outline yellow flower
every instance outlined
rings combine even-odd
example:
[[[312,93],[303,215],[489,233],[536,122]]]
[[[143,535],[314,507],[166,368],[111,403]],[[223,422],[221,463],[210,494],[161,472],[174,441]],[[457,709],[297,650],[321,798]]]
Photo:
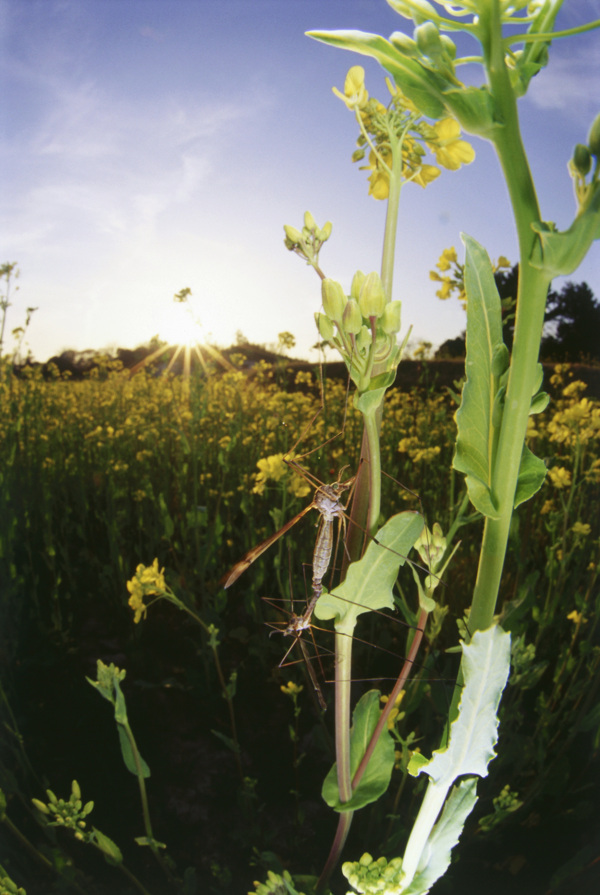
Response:
[[[436,296],[443,300],[445,300],[449,298],[453,290],[454,286],[453,280],[449,277],[442,277],[435,271],[430,271],[430,279],[436,282],[440,282],[442,284],[441,288],[436,291]]]
[[[147,609],[143,601],[143,592],[141,586],[133,579],[127,583],[127,587],[131,594],[128,604],[134,612],[134,623],[137,624],[142,617],[146,615]]]
[[[147,567],[142,564],[137,565],[135,576],[127,583],[127,589],[131,595],[129,601],[129,605],[134,611],[134,623],[138,623],[142,617],[147,611],[147,607],[143,600],[144,596],[156,594],[157,596],[165,592],[166,586],[164,578],[164,568],[159,571],[158,560],[156,557],[151,566]]]
[[[392,98],[396,100],[396,106],[401,107],[417,116],[421,114],[415,105],[403,92],[399,86],[386,77],[385,81]]]
[[[438,164],[449,170],[457,170],[464,164],[470,164],[475,158],[474,148],[467,142],[460,139],[461,132],[459,123],[454,118],[447,118],[435,123],[434,128],[437,139],[435,143],[427,143],[435,154]]]
[[[550,500],[546,500],[541,509],[540,512],[541,515],[545,515],[553,511],[554,507],[553,502]]]
[[[443,272],[450,269],[451,265],[457,263],[457,256],[455,248],[452,247],[448,249],[445,249],[440,257],[436,266],[439,270]]]
[[[287,695],[294,696],[299,694],[303,691],[304,687],[300,685],[295,684],[293,681],[289,681],[287,685],[281,685],[280,689],[282,693]]]
[[[590,534],[591,530],[591,525],[577,521],[572,527],[571,530],[575,535],[580,535],[586,537]]]
[[[569,487],[571,484],[571,472],[563,467],[554,467],[549,470],[548,475],[553,485],[558,489]]]
[[[364,85],[365,71],[363,67],[358,65],[350,68],[346,76],[343,95],[336,87],[332,88],[334,94],[342,100],[351,111],[356,108],[361,109],[365,107],[369,98],[369,94]]]
[[[576,625],[585,624],[587,623],[587,619],[583,616],[584,615],[576,610],[574,610],[567,615],[567,619],[571,621]]]
[[[378,200],[383,200],[388,198],[389,194],[389,169],[392,163],[391,153],[383,151],[381,154],[381,160],[372,149],[369,155],[369,164],[365,166],[361,166],[360,170],[372,170],[368,179],[369,183],[369,195]]]
[[[309,484],[299,476],[293,475],[288,486],[288,492],[293,496],[299,498],[305,498],[312,490]]]
[[[260,471],[254,475],[256,484],[252,490],[253,493],[262,494],[264,493],[266,483],[270,480],[277,482],[286,474],[288,468],[284,462],[282,452],[260,460],[256,463]]]
[[[420,167],[416,175],[411,178],[411,181],[425,188],[427,184],[438,178],[441,172],[437,167],[426,164]]]
[[[422,462],[426,462],[428,463],[441,453],[441,446],[434,446],[432,447],[419,449],[412,454],[412,458],[414,463]]]

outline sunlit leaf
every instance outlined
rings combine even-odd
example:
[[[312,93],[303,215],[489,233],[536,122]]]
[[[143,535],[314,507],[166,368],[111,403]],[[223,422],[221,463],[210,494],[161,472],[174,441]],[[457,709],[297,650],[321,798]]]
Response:
[[[493,358],[498,355],[502,341],[501,302],[494,279],[492,265],[486,251],[471,237],[463,235],[466,252],[465,269],[465,283],[468,299],[466,350],[466,382],[463,389],[461,405],[456,415],[458,434],[453,464],[455,469],[465,474],[470,499],[477,510],[487,517],[498,518],[498,513],[491,494],[494,434],[493,411],[498,385],[493,370]]]
[[[394,609],[394,602],[392,589],[397,577],[399,568],[406,561],[406,557],[421,533],[424,525],[423,517],[419,514],[407,511],[391,517],[368,546],[362,559],[349,565],[345,581],[330,593],[324,593],[317,603],[314,612],[315,616],[321,620],[334,619],[336,631],[347,634],[352,633],[359,615],[370,610]]]

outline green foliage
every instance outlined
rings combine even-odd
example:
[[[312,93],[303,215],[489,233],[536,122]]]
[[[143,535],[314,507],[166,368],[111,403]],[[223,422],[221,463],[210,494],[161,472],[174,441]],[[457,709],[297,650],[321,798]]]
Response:
[[[500,419],[495,419],[494,412],[500,389],[500,379],[506,370],[498,367],[498,359],[503,355],[501,307],[490,260],[486,252],[476,241],[465,235],[463,239],[466,251],[465,282],[469,303],[467,334],[466,382],[463,389],[461,405],[456,415],[458,431],[454,461],[454,468],[465,474],[470,498],[476,509],[485,516],[497,519],[499,514],[492,491],[495,448]]]
[[[340,802],[337,780],[337,764],[333,765],[324,781],[322,795],[328,805],[338,811],[352,811],[363,807],[380,798],[388,788],[394,764],[394,742],[385,731],[378,741],[365,773],[349,801]],[[352,776],[356,772],[375,729],[380,713],[380,692],[375,689],[364,694],[356,705],[353,714],[353,723],[350,734],[350,767]]]

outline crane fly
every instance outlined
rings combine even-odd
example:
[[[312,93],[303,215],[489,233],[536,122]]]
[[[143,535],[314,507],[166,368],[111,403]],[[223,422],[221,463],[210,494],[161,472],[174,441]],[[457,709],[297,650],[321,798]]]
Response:
[[[333,678],[326,676],[321,659],[335,660],[335,653],[331,650],[317,645],[314,634],[318,631],[329,635],[333,633],[330,629],[322,627],[305,618],[306,613],[299,615],[283,609],[275,599],[263,598],[266,603],[278,611],[288,613],[288,621],[281,623],[267,623],[269,627],[285,636],[293,636],[294,640],[279,663],[279,668],[284,668],[298,661],[302,662],[308,673],[313,689],[322,709],[326,711],[327,705],[312,662],[318,662],[323,682],[329,684],[334,683]],[[408,677],[406,683],[415,686],[430,684],[434,682],[456,685],[455,678],[448,679],[444,677],[423,677],[423,673],[430,670],[428,657],[424,663],[414,659],[406,660],[406,654],[399,653],[379,643],[374,643],[359,636],[355,633],[343,635],[351,638],[354,644],[362,647],[362,665],[364,661],[364,648],[381,658],[385,671],[380,661],[376,661],[375,666],[367,677],[351,677],[351,683],[397,681],[397,672],[389,665],[390,661],[404,666],[408,664],[414,669],[415,677]],[[380,610],[369,610],[377,617],[396,626],[417,631],[418,627],[396,616]],[[302,650],[302,660],[288,659],[296,645]],[[303,634],[308,631],[312,640],[312,650],[309,641],[305,641]],[[367,664],[372,665],[371,661],[367,659]],[[339,596],[340,601],[345,599]]]
[[[348,504],[343,504],[340,498],[343,493],[351,489],[357,476],[341,482],[342,469],[337,481],[332,484],[318,485],[311,503],[302,510],[277,531],[245,554],[219,582],[222,587],[227,588],[233,584],[249,566],[311,510],[316,509],[321,516],[313,555],[313,595],[309,604],[310,614],[322,590],[322,579],[326,573],[330,562],[333,540],[332,530],[334,521],[338,519],[343,531],[345,531],[345,512]],[[294,464],[295,469],[301,468]]]

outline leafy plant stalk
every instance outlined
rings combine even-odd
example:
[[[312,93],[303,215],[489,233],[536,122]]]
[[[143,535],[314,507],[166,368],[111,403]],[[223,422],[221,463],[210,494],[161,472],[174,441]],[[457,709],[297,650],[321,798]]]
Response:
[[[515,332],[507,392],[490,490],[498,509],[498,519],[486,518],[469,624],[471,632],[488,627],[492,621],[498,596],[528,418],[535,379],[549,278],[528,263],[536,236],[530,225],[540,219],[539,206],[520,132],[516,102],[505,63],[498,4],[481,9],[481,27],[489,36],[489,42],[484,47],[484,62],[488,74],[490,91],[503,118],[503,127],[496,129],[492,138],[501,163],[511,199],[518,238],[520,259]]]

